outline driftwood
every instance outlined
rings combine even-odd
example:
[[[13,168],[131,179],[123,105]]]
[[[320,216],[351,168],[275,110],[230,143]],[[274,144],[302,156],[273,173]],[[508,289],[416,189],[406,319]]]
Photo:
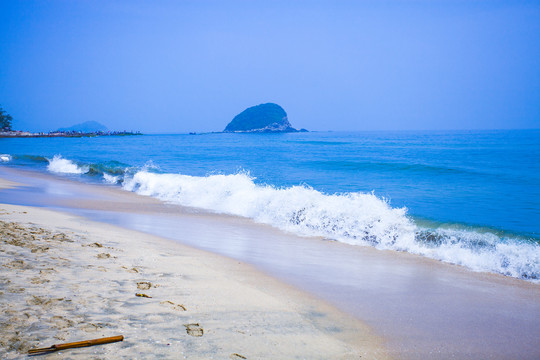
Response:
[[[108,337],[97,339],[75,342],[59,344],[52,345],[51,347],[45,348],[30,349],[28,354],[35,354],[51,352],[74,348],[86,347],[91,346],[123,341],[124,337],[121,335],[118,336]]]

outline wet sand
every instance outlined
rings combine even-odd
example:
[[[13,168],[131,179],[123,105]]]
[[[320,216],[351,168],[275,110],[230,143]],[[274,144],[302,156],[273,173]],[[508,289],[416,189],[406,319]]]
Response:
[[[463,268],[409,254],[348,245],[317,238],[302,238],[241,218],[204,213],[196,210],[165,205],[156,200],[121,191],[114,187],[81,184],[49,175],[14,171],[1,170],[9,180],[30,185],[25,188],[13,188],[0,193],[0,201],[62,209],[95,220],[165,237],[190,246],[220,254],[253,265],[246,270],[248,275],[260,271],[312,294],[368,325],[384,344],[391,356],[400,359],[449,359],[453,358],[496,359],[540,359],[540,286],[526,281],[485,273],[475,273]],[[352,330],[352,337],[363,338],[362,331]]]

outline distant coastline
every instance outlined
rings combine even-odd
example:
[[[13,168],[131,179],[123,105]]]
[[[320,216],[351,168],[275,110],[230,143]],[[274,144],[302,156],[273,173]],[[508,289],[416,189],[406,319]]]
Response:
[[[127,136],[144,135],[140,132],[126,131],[101,131],[89,132],[67,131],[41,132],[13,131],[4,131],[0,133],[0,138],[25,138],[48,137],[87,137],[110,136]]]

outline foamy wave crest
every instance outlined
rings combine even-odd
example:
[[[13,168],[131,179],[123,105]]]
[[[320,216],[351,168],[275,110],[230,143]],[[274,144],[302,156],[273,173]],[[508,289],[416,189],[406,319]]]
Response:
[[[12,157],[8,154],[0,154],[0,162],[7,162],[11,161]]]
[[[296,186],[281,189],[270,186],[256,185],[248,174],[243,173],[231,175],[214,175],[203,177],[169,174],[158,174],[141,171],[124,181],[123,188],[144,195],[155,197],[167,202],[250,218],[258,222],[269,224],[288,231],[303,235],[324,236],[353,244],[389,246],[414,240],[414,225],[405,215],[406,209],[393,209],[384,201],[371,194],[353,193],[338,195],[326,195],[306,186]]]
[[[495,272],[519,278],[536,279],[540,278],[540,246],[511,239],[502,239],[495,234],[468,230],[444,229],[429,229],[418,226],[407,216],[405,208],[393,208],[384,200],[370,193],[350,193],[327,195],[306,186],[296,186],[284,188],[255,184],[252,178],[246,173],[200,177],[176,174],[162,174],[152,173],[142,170],[124,179],[123,189],[154,197],[166,202],[244,217],[304,236],[321,236],[355,245],[369,245],[377,248],[409,252],[452,263],[466,266],[474,270]]]
[[[465,266],[476,271],[489,271],[523,279],[536,280],[540,279],[540,246],[536,243],[528,242],[524,239],[510,238],[502,238],[493,233],[468,230],[450,229],[439,228],[431,230],[421,229],[417,232],[417,241],[414,247],[408,251],[451,263]]]
[[[88,172],[89,170],[88,166],[79,167],[78,165],[67,159],[63,158],[59,155],[55,155],[52,159],[48,159],[49,163],[47,167],[48,171],[56,173],[75,174],[83,174]]]
[[[120,176],[116,176],[110,175],[106,173],[103,173],[103,177],[104,181],[105,182],[109,184],[118,184],[120,180],[121,177]]]

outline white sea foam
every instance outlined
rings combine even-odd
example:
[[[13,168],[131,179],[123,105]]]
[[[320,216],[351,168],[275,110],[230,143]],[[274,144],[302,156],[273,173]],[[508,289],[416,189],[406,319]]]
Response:
[[[490,271],[520,278],[534,279],[540,277],[540,246],[530,243],[524,243],[514,239],[502,239],[491,233],[484,233],[468,230],[444,229],[428,229],[419,227],[408,217],[404,208],[393,208],[384,200],[370,193],[351,193],[328,195],[305,186],[282,188],[256,184],[248,174],[214,175],[198,177],[176,174],[157,174],[142,170],[124,179],[123,188],[142,195],[151,196],[170,203],[200,208],[215,212],[241,216],[304,236],[321,236],[355,245],[371,245],[377,248],[411,252],[444,261],[466,266],[476,271]]]
[[[0,154],[0,162],[7,162],[11,161],[12,157],[8,154]]]
[[[106,183],[111,184],[117,184],[119,181],[121,177],[120,176],[116,176],[110,175],[106,173],[103,173],[103,178]]]
[[[59,155],[55,155],[52,159],[48,159],[49,163],[47,167],[48,171],[56,173],[75,174],[83,174],[88,172],[89,170],[88,166],[79,167],[78,165],[67,159],[63,158]]]

